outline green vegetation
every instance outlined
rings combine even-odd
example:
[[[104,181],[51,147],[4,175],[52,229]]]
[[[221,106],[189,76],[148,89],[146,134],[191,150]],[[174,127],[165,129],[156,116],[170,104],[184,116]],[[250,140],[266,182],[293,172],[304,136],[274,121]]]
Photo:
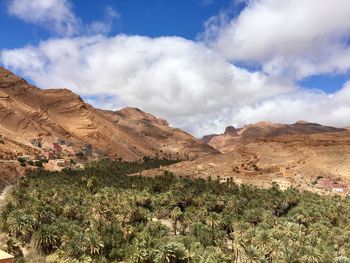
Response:
[[[27,160],[27,158],[22,157],[18,157],[17,160],[21,163],[25,163]]]
[[[21,166],[26,166],[26,164],[30,165],[31,166],[35,166],[41,168],[43,167],[43,163],[47,163],[48,161],[47,159],[43,159],[34,161],[24,157],[18,157],[17,159]]]
[[[11,236],[7,241],[7,249],[21,258],[19,243],[30,243],[36,246],[37,251],[47,256],[47,262],[135,262],[139,263],[224,262],[331,263],[350,262],[350,200],[337,197],[323,197],[307,192],[302,192],[292,189],[282,192],[275,186],[269,189],[259,189],[244,185],[240,187],[232,182],[221,184],[217,181],[197,179],[177,178],[167,172],[162,176],[151,178],[125,175],[171,163],[165,160],[146,159],[141,163],[132,163],[103,161],[92,165],[81,171],[65,170],[61,172],[51,172],[39,171],[22,179],[10,198],[1,215],[3,230]]]

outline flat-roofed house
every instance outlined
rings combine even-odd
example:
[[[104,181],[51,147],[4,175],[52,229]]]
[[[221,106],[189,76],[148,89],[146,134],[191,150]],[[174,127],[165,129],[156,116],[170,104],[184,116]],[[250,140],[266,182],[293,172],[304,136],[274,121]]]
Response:
[[[281,179],[276,179],[271,182],[274,183],[278,185],[280,189],[284,191],[285,190],[289,189],[291,187],[291,183],[289,181]]]
[[[53,151],[47,150],[43,152],[43,157],[47,159],[47,160],[51,160],[56,158],[55,153]]]
[[[13,256],[9,254],[4,251],[0,250],[0,263],[13,263],[14,261],[14,256]]]
[[[92,150],[93,148],[91,144],[84,144],[82,148],[82,153],[83,151],[84,156],[92,156]]]
[[[346,191],[347,187],[347,185],[343,184],[333,184],[332,187],[332,192],[335,193],[342,193]]]
[[[320,179],[319,179],[316,185],[317,187],[332,191],[334,193],[342,194],[345,193],[348,188],[347,184],[334,182],[331,180],[326,178],[322,178]]]
[[[220,177],[219,180],[220,183],[234,182],[234,176],[223,176],[225,177]]]
[[[54,150],[55,154],[58,154],[62,152],[62,147],[57,143],[51,143],[50,147],[53,152]]]

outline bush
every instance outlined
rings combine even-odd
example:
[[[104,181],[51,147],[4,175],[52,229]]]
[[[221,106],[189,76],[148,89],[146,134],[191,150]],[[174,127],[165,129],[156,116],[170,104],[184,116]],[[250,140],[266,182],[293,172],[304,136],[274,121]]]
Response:
[[[34,165],[38,167],[43,167],[43,162],[39,160],[40,161],[35,161]]]
[[[21,163],[25,163],[27,161],[26,158],[22,157],[18,157],[17,160]]]

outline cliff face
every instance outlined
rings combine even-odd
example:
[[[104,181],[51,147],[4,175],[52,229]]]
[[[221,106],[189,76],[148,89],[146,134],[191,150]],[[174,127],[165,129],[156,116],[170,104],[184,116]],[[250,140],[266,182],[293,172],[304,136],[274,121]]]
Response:
[[[42,90],[31,85],[4,68],[0,68],[0,134],[24,144],[29,144],[30,139],[41,137],[45,141],[55,141],[59,138],[68,140],[77,145],[88,143],[112,156],[122,158],[126,160],[138,160],[145,156],[155,156],[171,158],[192,159],[217,152],[216,150],[183,131],[170,127],[166,121],[134,108],[127,108],[114,112],[97,109],[86,103],[76,94],[67,89],[60,89]]]

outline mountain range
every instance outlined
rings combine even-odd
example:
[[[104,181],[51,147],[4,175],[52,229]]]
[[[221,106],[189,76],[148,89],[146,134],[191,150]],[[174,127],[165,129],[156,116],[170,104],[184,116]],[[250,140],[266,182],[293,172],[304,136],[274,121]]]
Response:
[[[97,109],[87,103],[78,95],[67,89],[49,89],[43,90],[36,87],[4,68],[0,67],[0,172],[13,171],[24,173],[14,167],[19,156],[28,156],[35,160],[42,150],[31,142],[40,138],[46,145],[61,140],[68,141],[77,152],[87,144],[92,146],[95,152],[111,158],[120,158],[127,161],[135,161],[147,157],[174,159],[181,161],[165,168],[177,175],[204,178],[213,177],[222,180],[232,179],[239,183],[247,183],[263,187],[267,186],[276,181],[280,184],[318,192],[322,190],[316,187],[320,178],[325,178],[335,183],[350,185],[350,149],[350,128],[338,128],[300,121],[293,124],[281,124],[266,122],[260,122],[237,128],[229,125],[222,134],[212,134],[199,139],[184,131],[170,126],[167,121],[137,108],[128,107],[115,111]],[[142,173],[146,176],[152,176],[164,172],[165,167]],[[329,193],[329,189],[324,193]]]
[[[118,111],[109,111],[97,109],[83,101],[80,96],[67,89],[56,89],[42,90],[30,84],[4,68],[0,68],[0,134],[30,147],[30,140],[40,138],[47,142],[53,142],[60,138],[72,142],[77,148],[84,144],[92,144],[95,149],[99,149],[112,157],[131,161],[141,159],[145,156],[175,159],[194,159],[209,154],[214,154],[218,151],[195,138],[182,130],[170,127],[166,121],[136,108],[125,108]],[[24,153],[29,151],[23,149]]]

